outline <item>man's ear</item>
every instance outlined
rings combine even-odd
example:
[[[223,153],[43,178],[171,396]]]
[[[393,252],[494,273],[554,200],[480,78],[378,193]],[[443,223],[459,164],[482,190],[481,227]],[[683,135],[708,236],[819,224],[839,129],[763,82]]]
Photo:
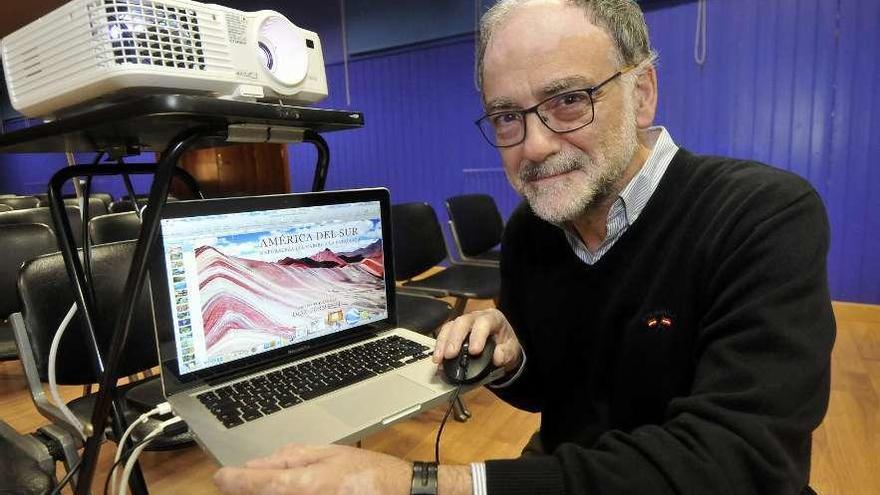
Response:
[[[641,129],[645,129],[649,127],[653,124],[656,112],[658,90],[656,70],[652,65],[638,75],[634,89],[636,105],[636,118],[637,128]]]

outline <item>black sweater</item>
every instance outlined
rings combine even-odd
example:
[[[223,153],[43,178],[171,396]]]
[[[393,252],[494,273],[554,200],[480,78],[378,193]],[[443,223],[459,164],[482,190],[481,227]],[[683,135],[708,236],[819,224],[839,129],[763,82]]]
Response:
[[[574,494],[637,495],[644,494],[783,495],[799,493],[809,480],[811,434],[824,416],[829,398],[831,350],[836,330],[827,286],[826,259],[830,233],[822,202],[808,183],[792,174],[760,164],[721,158],[696,156],[680,150],[639,218],[593,267],[576,258],[561,229],[538,219],[525,204],[518,208],[507,225],[502,248],[502,291],[500,308],[511,323],[529,358],[523,374],[512,386],[494,392],[516,407],[542,413],[541,436],[549,456],[486,462],[489,494]]]

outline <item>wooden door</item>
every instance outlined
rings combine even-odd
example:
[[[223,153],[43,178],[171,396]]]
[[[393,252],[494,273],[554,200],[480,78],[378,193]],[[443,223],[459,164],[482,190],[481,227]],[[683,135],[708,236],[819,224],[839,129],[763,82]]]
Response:
[[[206,148],[188,152],[182,157],[180,165],[197,179],[206,197],[223,197],[286,193],[290,192],[290,175],[287,146],[283,144],[258,143],[233,145],[216,148]],[[181,183],[175,180],[171,193],[184,199],[191,196]]]

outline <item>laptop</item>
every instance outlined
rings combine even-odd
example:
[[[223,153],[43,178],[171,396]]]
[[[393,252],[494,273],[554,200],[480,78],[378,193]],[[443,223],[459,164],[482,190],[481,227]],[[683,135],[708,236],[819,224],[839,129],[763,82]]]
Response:
[[[390,424],[449,400],[454,387],[446,383],[430,358],[435,340],[397,326],[389,192],[385,189],[357,190],[172,202],[163,208],[159,241],[151,256],[150,285],[164,393],[174,412],[187,422],[200,445],[221,465],[240,465],[248,460],[270,454],[287,443],[316,444],[351,443]]]

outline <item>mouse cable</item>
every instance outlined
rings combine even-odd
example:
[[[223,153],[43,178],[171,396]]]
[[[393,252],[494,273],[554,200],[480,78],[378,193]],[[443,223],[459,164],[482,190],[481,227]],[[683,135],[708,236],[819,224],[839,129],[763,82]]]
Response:
[[[448,418],[453,408],[456,401],[457,401],[462,388],[464,384],[460,384],[456,388],[450,401],[450,403],[439,427],[435,443],[435,461],[439,466],[440,460],[440,442],[441,436]]]
[[[56,495],[60,494],[62,490],[73,478],[73,477],[80,467],[82,462],[81,458],[76,463],[66,474],[59,482],[55,487],[50,493],[50,495]]]

